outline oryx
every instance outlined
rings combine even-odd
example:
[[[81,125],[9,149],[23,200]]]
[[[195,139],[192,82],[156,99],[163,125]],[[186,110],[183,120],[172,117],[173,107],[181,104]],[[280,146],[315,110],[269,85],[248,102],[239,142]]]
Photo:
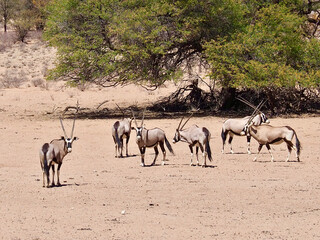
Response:
[[[144,120],[145,111],[144,110],[142,119],[140,127],[138,125],[136,119],[134,115],[133,110],[132,113],[136,127],[131,128],[135,130],[136,130],[136,142],[140,151],[141,155],[141,163],[140,165],[144,167],[145,165],[144,159],[146,148],[150,148],[153,147],[155,152],[155,157],[151,165],[151,166],[155,164],[157,157],[159,153],[158,148],[159,144],[163,154],[162,166],[163,165],[165,164],[166,154],[164,143],[165,143],[167,147],[172,154],[174,154],[173,150],[170,144],[167,139],[164,131],[158,128],[148,129],[145,128],[143,124]]]
[[[123,157],[122,150],[123,152],[123,139],[126,138],[126,155],[128,158],[128,143],[130,138],[131,130],[131,125],[133,118],[124,118],[124,113],[122,109],[116,104],[117,106],[123,114],[123,118],[119,121],[117,121],[113,124],[112,129],[112,135],[115,145],[115,156],[118,157],[118,152],[120,155],[120,157]]]
[[[202,167],[206,167],[206,156],[208,155],[209,160],[212,161],[212,157],[210,145],[210,141],[211,135],[208,129],[204,127],[198,127],[197,125],[193,125],[190,127],[184,130],[183,128],[189,120],[190,119],[192,115],[185,121],[185,122],[181,127],[181,124],[184,118],[182,118],[179,124],[174,137],[173,139],[173,143],[176,143],[180,141],[188,143],[190,151],[191,151],[191,167],[193,164],[193,146],[196,146],[196,151],[197,165],[199,165],[198,152],[200,146],[201,151],[203,154],[203,162]]]
[[[271,151],[270,144],[279,144],[283,142],[287,144],[288,153],[286,161],[290,160],[289,159],[293,147],[295,149],[297,161],[300,161],[300,157],[301,145],[296,133],[294,129],[288,126],[277,127],[268,125],[260,125],[258,126],[253,124],[253,118],[256,113],[258,108],[257,108],[252,115],[248,120],[241,134],[242,135],[252,136],[259,143],[258,152],[257,156],[252,161],[256,161],[259,154],[263,146],[265,144],[271,156],[271,160],[273,163],[274,159]],[[293,143],[293,139],[295,136],[295,146]]]
[[[251,116],[247,116],[243,118],[235,118],[227,119],[223,124],[221,133],[222,143],[223,143],[222,148],[222,153],[224,153],[224,148],[227,137],[229,134],[228,144],[229,142],[230,148],[230,153],[234,153],[233,149],[232,148],[232,141],[234,136],[241,136],[241,132],[248,121],[250,117]],[[269,124],[270,122],[268,118],[266,117],[264,113],[259,110],[257,115],[253,116],[252,123],[255,125],[260,125],[264,123]],[[251,154],[250,148],[250,144],[251,136],[247,136],[247,154]],[[255,108],[255,106],[254,106],[245,100],[243,99],[238,99],[244,102],[250,106],[250,107]]]
[[[73,123],[70,137],[67,136],[66,132],[64,127],[62,118],[60,116],[60,122],[64,135],[59,139],[55,139],[48,143],[43,144],[39,152],[40,156],[40,162],[43,174],[43,187],[45,187],[45,178],[47,178],[47,187],[50,187],[50,179],[49,175],[50,167],[52,167],[52,182],[51,186],[56,186],[55,185],[54,178],[55,173],[55,169],[54,165],[58,163],[57,172],[57,186],[61,186],[59,177],[60,175],[60,170],[63,160],[66,155],[72,151],[72,145],[73,141],[78,140],[78,138],[73,136],[75,124],[76,115],[73,120]],[[77,105],[77,113],[79,108]]]

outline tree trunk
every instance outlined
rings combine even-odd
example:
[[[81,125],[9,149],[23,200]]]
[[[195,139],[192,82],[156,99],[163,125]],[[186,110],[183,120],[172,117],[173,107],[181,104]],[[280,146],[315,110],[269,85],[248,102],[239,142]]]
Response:
[[[6,15],[2,16],[4,17],[4,32],[7,32],[7,16]]]
[[[220,109],[223,110],[230,110],[234,105],[236,92],[236,88],[226,87],[228,88],[222,88],[221,93],[220,95],[222,100],[221,107]]]

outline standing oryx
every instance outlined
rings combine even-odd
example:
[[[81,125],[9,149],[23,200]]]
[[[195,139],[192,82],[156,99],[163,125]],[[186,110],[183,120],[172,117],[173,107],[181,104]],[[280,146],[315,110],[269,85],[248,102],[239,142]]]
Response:
[[[131,128],[135,130],[136,130],[136,142],[139,148],[141,155],[141,163],[140,165],[144,167],[145,165],[144,159],[146,148],[150,148],[153,147],[155,151],[155,157],[151,165],[151,166],[155,164],[157,157],[159,153],[158,148],[158,143],[163,153],[163,158],[162,165],[166,164],[165,163],[166,155],[164,144],[165,143],[167,147],[172,154],[174,154],[173,150],[170,144],[167,139],[164,131],[158,128],[148,129],[146,129],[143,125],[145,111],[143,112],[143,116],[140,127],[139,128],[135,117],[133,112],[132,110],[133,119],[134,117],[135,125],[136,127]]]
[[[117,158],[118,156],[118,152],[120,155],[120,157],[123,157],[122,150],[123,152],[123,139],[126,138],[126,155],[128,158],[128,143],[130,138],[131,130],[131,125],[133,118],[124,118],[124,113],[122,109],[116,104],[123,114],[123,116],[122,120],[118,121],[115,122],[112,127],[112,135],[115,145],[115,154]]]
[[[191,153],[191,167],[193,164],[193,146],[196,146],[196,148],[197,165],[199,165],[198,153],[199,148],[199,146],[203,154],[203,162],[202,167],[206,167],[206,156],[208,155],[209,160],[212,161],[212,157],[210,145],[210,141],[211,135],[208,129],[204,127],[201,128],[196,125],[193,125],[187,129],[183,130],[183,128],[189,120],[190,119],[192,115],[191,115],[181,127],[180,126],[183,120],[183,117],[181,120],[176,131],[175,135],[173,139],[173,143],[179,142],[180,141],[188,143]]]
[[[300,161],[300,157],[301,145],[296,133],[294,129],[288,126],[276,127],[268,125],[260,125],[258,126],[253,124],[253,118],[256,113],[258,108],[257,108],[247,122],[241,134],[242,135],[247,135],[247,136],[251,135],[259,143],[258,152],[257,156],[255,157],[253,161],[256,161],[259,154],[263,146],[265,144],[271,156],[271,160],[273,163],[274,159],[271,151],[270,144],[279,144],[283,142],[287,143],[288,153],[286,161],[290,160],[289,159],[293,147],[295,149],[297,161]],[[296,142],[294,147],[293,140],[294,136]]]
[[[71,132],[70,139],[67,135],[61,118],[60,116],[60,121],[61,125],[64,135],[59,139],[53,139],[50,143],[46,143],[41,147],[40,152],[40,162],[43,173],[43,187],[45,187],[45,178],[47,178],[47,187],[50,187],[50,179],[49,175],[50,167],[52,167],[52,184],[51,186],[55,186],[54,177],[55,173],[55,169],[54,165],[58,163],[57,172],[57,186],[61,186],[59,177],[60,175],[60,170],[63,160],[66,155],[72,151],[72,145],[73,141],[78,140],[78,138],[73,136],[75,124],[76,115],[73,120],[73,124]],[[78,103],[77,104],[77,113],[79,108]]]
[[[221,136],[223,144],[222,149],[222,153],[224,153],[224,148],[227,137],[229,134],[229,138],[228,142],[230,146],[230,153],[234,154],[232,147],[232,142],[234,135],[239,136],[241,136],[241,132],[248,121],[250,117],[251,116],[246,116],[246,117],[238,119],[229,119],[224,122],[222,127]],[[253,117],[252,121],[254,125],[262,125],[260,124],[265,123],[269,124],[270,122],[266,116],[265,115],[265,114],[260,111],[259,110],[257,115]],[[250,148],[250,144],[251,136],[247,134],[247,154],[251,154]],[[253,105],[243,99],[238,99],[249,105],[250,107],[255,108]]]

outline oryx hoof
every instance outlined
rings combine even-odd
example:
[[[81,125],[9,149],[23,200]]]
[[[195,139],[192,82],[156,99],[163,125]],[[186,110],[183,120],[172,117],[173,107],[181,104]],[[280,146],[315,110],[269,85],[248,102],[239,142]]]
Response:
[[[251,155],[251,151],[248,151],[248,155]]]
[[[257,160],[257,158],[255,158],[254,157],[253,162],[256,162]]]
[[[190,166],[196,166],[192,163],[190,163]]]
[[[229,152],[232,154],[234,154],[234,151],[232,150]]]
[[[162,166],[166,165],[165,164],[164,160],[162,163]]]
[[[145,164],[144,163],[140,163],[141,168],[142,167],[145,167]]]

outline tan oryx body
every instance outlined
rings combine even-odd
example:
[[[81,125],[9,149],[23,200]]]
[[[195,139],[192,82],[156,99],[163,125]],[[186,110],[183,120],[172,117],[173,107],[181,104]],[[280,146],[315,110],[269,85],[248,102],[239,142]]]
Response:
[[[253,124],[253,119],[258,112],[259,112],[261,107],[263,106],[264,102],[262,101],[254,111],[251,116],[248,120],[241,134],[242,135],[252,136],[259,143],[258,152],[257,156],[255,157],[253,161],[256,161],[259,154],[263,146],[265,144],[271,156],[271,160],[273,163],[274,159],[271,151],[270,144],[279,144],[283,142],[287,144],[288,151],[288,155],[286,161],[288,161],[293,147],[296,151],[297,161],[300,161],[300,157],[301,145],[296,133],[294,129],[288,126],[278,127],[267,125],[262,125],[258,126]],[[295,136],[295,146],[293,143],[293,139]]]
[[[60,177],[60,169],[63,162],[64,157],[69,153],[71,153],[72,149],[72,145],[73,141],[77,140],[79,138],[73,136],[74,129],[75,125],[75,118],[74,118],[70,139],[67,135],[63,125],[62,119],[60,117],[60,122],[65,136],[58,139],[54,139],[49,143],[45,143],[40,149],[39,156],[40,154],[40,164],[42,169],[43,175],[43,187],[45,187],[45,183],[47,179],[47,187],[51,186],[50,185],[50,178],[49,176],[50,168],[52,168],[52,186],[55,186],[54,176],[55,174],[55,164],[58,164],[57,171],[57,186],[61,185],[59,177]],[[77,113],[79,107],[77,103]]]
[[[144,167],[145,166],[145,162],[144,160],[146,148],[150,148],[153,147],[155,152],[155,157],[151,165],[151,166],[155,164],[157,157],[159,153],[158,149],[158,145],[159,145],[163,154],[163,158],[162,165],[165,165],[166,153],[164,145],[165,144],[171,153],[174,154],[173,150],[170,144],[167,139],[164,131],[159,128],[147,129],[143,126],[144,116],[144,112],[142,120],[141,125],[139,128],[135,118],[135,116],[134,118],[136,127],[132,128],[132,129],[136,130],[136,142],[140,151],[141,155],[141,163],[140,165]],[[134,116],[134,113],[132,112],[133,116]]]
[[[133,119],[131,118],[123,118],[122,120],[118,121],[115,122],[112,127],[112,135],[115,145],[115,154],[117,158],[119,153],[120,158],[121,157],[123,157],[122,150],[123,152],[123,140],[126,139],[126,155],[128,158],[128,143],[130,138],[131,130],[131,124]]]
[[[180,141],[185,142],[189,145],[189,148],[191,152],[191,167],[193,164],[193,149],[194,145],[196,147],[196,151],[197,165],[199,165],[198,153],[199,147],[203,155],[203,162],[202,166],[206,168],[206,160],[207,154],[210,161],[212,161],[212,157],[210,145],[210,141],[211,135],[208,129],[204,127],[199,127],[196,125],[192,125],[192,126],[188,128],[183,130],[183,128],[186,124],[190,118],[192,116],[190,116],[188,120],[184,123],[182,127],[180,128],[183,118],[182,118],[176,131],[175,135],[173,139],[173,143],[176,143]]]
[[[251,116],[247,116],[243,118],[241,118],[229,119],[224,122],[222,127],[221,136],[223,145],[222,148],[222,153],[224,153],[224,148],[227,137],[229,134],[228,144],[229,142],[230,148],[230,152],[234,154],[232,147],[232,141],[234,136],[241,136],[240,132],[241,133],[245,125],[248,121],[250,117]],[[269,121],[265,115],[265,114],[261,112],[255,116],[252,120],[253,124],[256,125],[260,125],[263,123],[269,123]],[[247,136],[247,150],[248,154],[251,154],[250,148],[250,144],[251,136]]]
[[[258,156],[264,144],[267,148],[271,156],[271,160],[273,163],[274,159],[271,151],[270,144],[280,144],[284,142],[287,144],[288,152],[286,161],[288,161],[293,147],[294,150],[295,148],[297,161],[300,161],[300,155],[301,147],[300,142],[294,129],[288,126],[277,127],[273,126],[267,125],[256,126],[251,123],[246,125],[242,134],[245,135],[245,134],[250,135],[259,143],[258,152]],[[293,138],[295,138],[295,146],[293,143]],[[253,161],[257,161],[257,156],[256,156]]]

